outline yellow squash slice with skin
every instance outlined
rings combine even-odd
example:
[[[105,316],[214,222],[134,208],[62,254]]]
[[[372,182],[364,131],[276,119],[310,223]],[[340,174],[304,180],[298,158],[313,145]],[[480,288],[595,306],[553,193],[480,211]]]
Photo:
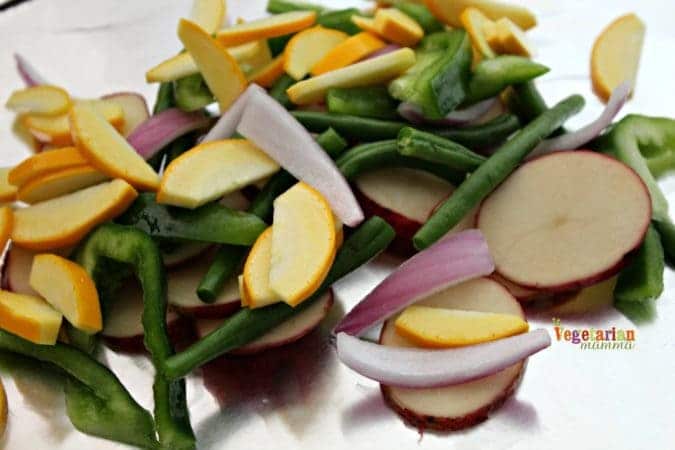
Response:
[[[89,105],[74,105],[69,114],[71,128],[77,147],[87,159],[91,165],[112,178],[122,178],[139,189],[155,191],[159,184],[159,176],[124,138],[120,133]]]
[[[284,69],[294,80],[299,80],[305,77],[316,63],[322,59],[327,53],[349,37],[346,33],[336,30],[323,27],[319,25],[302,31],[296,34],[287,44],[284,53]]]
[[[58,311],[75,327],[89,334],[93,334],[102,330],[102,319],[99,299],[96,287],[93,281],[81,266],[60,256],[52,254],[39,254],[34,257],[29,278],[30,286]]]
[[[423,347],[439,348],[454,347],[478,344],[503,338],[526,332],[529,328],[528,324],[523,318],[513,315],[439,308],[413,305],[406,308],[396,320],[395,325],[397,333]]]
[[[250,82],[255,83],[263,87],[269,88],[285,73],[284,66],[284,56],[282,53],[264,66],[251,73],[248,78]]]
[[[398,44],[402,46],[414,47],[421,40],[424,35],[424,31],[420,25],[413,19],[409,16],[395,8],[384,8],[377,10],[374,21],[374,25],[380,35],[390,42]]]
[[[4,434],[7,423],[8,409],[8,405],[5,391],[1,379],[0,381],[0,439]]]
[[[247,42],[255,41],[295,33],[311,26],[316,22],[316,13],[312,11],[294,11],[286,13],[274,15],[269,17],[235,25],[221,30],[216,35],[216,39],[226,46],[233,46],[243,44]]]
[[[197,24],[206,32],[210,34],[214,33],[223,26],[223,24],[226,14],[226,5],[225,0],[194,0],[190,16],[191,21]]]
[[[247,307],[249,305],[249,301],[247,295],[244,283],[244,278],[243,274],[242,274],[237,277],[237,279],[240,297],[241,306],[243,307]]]
[[[369,32],[376,35],[379,35],[379,31],[375,24],[375,20],[373,18],[356,15],[351,17],[352,22],[365,32]]]
[[[0,253],[4,250],[10,238],[13,225],[13,211],[10,207],[4,206],[0,208]]]
[[[290,87],[287,91],[288,96],[294,104],[303,105],[319,102],[324,99],[328,89],[340,87],[344,88],[365,86],[381,84],[398,76],[412,66],[415,62],[415,52],[409,48],[403,48],[393,52],[365,61],[358,63],[298,82]]]
[[[493,58],[497,55],[488,42],[488,36],[494,35],[495,31],[495,24],[479,10],[475,8],[468,8],[461,13],[460,19],[470,38],[474,48],[485,58]]]
[[[266,40],[259,40],[247,44],[243,44],[240,48],[245,47],[246,53],[242,52],[241,56],[234,58],[237,62],[243,73],[247,76],[261,69],[269,64],[272,60],[272,55]],[[233,52],[228,48],[228,51],[232,56]]]
[[[157,195],[157,202],[188,208],[195,208],[271,175],[279,170],[279,165],[256,146],[246,139],[227,139],[202,144],[184,153],[169,164],[164,173]]]
[[[462,27],[460,16],[465,9],[471,7],[479,9],[489,18],[493,20],[497,20],[503,17],[508,17],[522,29],[527,30],[534,27],[537,22],[536,18],[533,13],[526,8],[505,2],[492,0],[425,0],[425,4],[437,19],[453,27]]]
[[[52,116],[66,113],[71,105],[70,95],[64,90],[56,86],[40,85],[14,91],[7,102],[6,107],[11,110],[18,113],[29,113]]]
[[[324,279],[334,259],[337,248],[337,234],[333,214],[328,203],[319,192],[305,183],[301,181],[274,200],[274,210],[271,257],[271,266],[269,274],[270,288],[289,305],[296,306],[312,294],[319,286]]]
[[[76,167],[87,166],[88,162],[76,147],[65,147],[58,149],[42,152],[27,158],[9,171],[8,178],[9,183],[19,187],[36,178],[42,177],[50,173],[70,168]]]
[[[591,59],[591,75],[594,91],[603,101],[607,102],[613,90],[627,79],[634,87],[637,76],[645,32],[645,24],[634,14],[628,14],[615,20],[599,35],[594,44]]]
[[[17,191],[17,187],[9,182],[9,173],[13,169],[9,167],[0,168],[0,202],[11,202],[16,199]]]
[[[67,168],[60,171],[49,173],[39,178],[35,178],[21,186],[18,190],[17,199],[26,203],[32,204],[51,199],[63,195],[106,181],[109,177],[91,166],[78,166],[80,167]]]
[[[22,117],[21,121],[25,128],[27,128],[31,135],[39,141],[50,145],[63,147],[74,145],[72,137],[68,113],[52,117],[28,114]],[[122,131],[125,121],[123,110],[121,106],[111,101],[103,100],[80,100],[73,102],[77,105],[87,105],[94,108],[101,115],[116,129]]]
[[[224,46],[215,40],[197,25],[182,18],[178,27],[178,35],[183,44],[192,57],[209,88],[218,101],[221,112],[225,112],[236,99],[246,89],[247,81],[240,67]]]
[[[270,274],[272,254],[273,231],[273,227],[269,227],[260,235],[254,244],[246,260],[243,271],[242,287],[244,293],[242,297],[248,307],[253,309],[280,302],[281,297],[270,288]]]
[[[534,55],[534,50],[524,33],[518,26],[509,19],[505,17],[495,22],[495,30],[492,36],[488,36],[488,41],[494,50],[500,53],[512,54],[526,57],[530,57]],[[492,45],[496,37],[497,45]]]
[[[360,60],[370,54],[384,47],[386,44],[374,34],[367,32],[362,32],[348,38],[331,50],[319,61],[314,66],[311,70],[311,74],[315,76],[350,65]]]
[[[14,222],[11,235],[13,242],[22,247],[35,250],[47,250],[60,248],[75,244],[97,225],[114,218],[126,210],[137,196],[137,192],[127,182],[118,179],[91,187],[25,208],[19,209],[14,212]]]
[[[44,345],[54,345],[57,340],[62,320],[62,315],[41,298],[33,296],[12,293],[4,290],[0,290],[0,328],[34,343]]]

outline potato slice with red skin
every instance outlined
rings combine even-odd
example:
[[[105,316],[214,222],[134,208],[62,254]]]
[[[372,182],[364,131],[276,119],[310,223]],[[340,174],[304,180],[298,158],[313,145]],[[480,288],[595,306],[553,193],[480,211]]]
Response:
[[[442,388],[418,389],[401,388],[381,385],[381,389],[385,402],[407,422],[421,430],[428,429],[443,431],[457,430],[469,427],[486,420],[491,412],[500,407],[514,392],[523,374],[525,360],[495,374],[466,383]],[[518,302],[499,283],[487,278],[478,278],[452,287],[431,296],[416,304],[420,305],[452,309],[509,314],[524,318],[524,314]],[[397,315],[385,322],[380,337],[380,344],[403,347],[417,347],[412,342],[397,334],[394,326]]]
[[[496,271],[506,279],[524,287],[552,292],[561,292],[589,286],[612,276],[623,266],[625,256],[641,244],[651,219],[651,200],[645,184],[631,168],[608,156],[594,152],[577,150],[546,155],[521,166],[484,201],[479,212],[477,223],[486,238],[496,265]]]

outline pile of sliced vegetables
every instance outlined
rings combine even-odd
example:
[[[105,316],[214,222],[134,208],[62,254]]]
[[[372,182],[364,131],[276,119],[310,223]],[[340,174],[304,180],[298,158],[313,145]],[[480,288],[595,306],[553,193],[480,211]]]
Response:
[[[675,120],[632,115],[612,123],[634,88],[644,27],[635,15],[625,16],[608,27],[597,41],[592,56],[593,87],[608,106],[597,119],[573,133],[562,127],[585,103],[575,94],[548,108],[532,81],[549,70],[531,59],[536,52],[524,33],[537,22],[527,9],[487,0],[392,1],[368,11],[338,10],[287,0],[269,0],[267,18],[225,26],[225,0],[195,0],[190,19],[180,19],[177,33],[185,49],[146,71],[147,82],[161,84],[152,114],[139,94],[119,93],[91,99],[74,98],[63,88],[51,85],[23,56],[16,56],[18,70],[27,87],[15,91],[6,103],[32,138],[37,152],[13,167],[0,169],[0,200],[11,205],[0,207],[0,245],[12,244],[4,260],[0,308],[0,348],[55,365],[70,375],[65,391],[68,415],[77,429],[90,434],[146,448],[195,449],[183,377],[225,353],[251,354],[290,344],[313,330],[326,316],[334,301],[331,285],[387,248],[410,258],[370,292],[334,329],[338,358],[357,373],[381,383],[385,401],[408,422],[423,429],[455,430],[479,423],[512,394],[524,372],[526,359],[551,344],[546,330],[530,331],[522,306],[545,299],[557,314],[580,314],[612,303],[625,312],[658,298],[663,289],[664,258],[675,256],[675,229],[656,179],[675,166]],[[130,352],[147,351],[155,369],[153,414],[139,406],[115,376],[92,356],[100,337],[113,349]],[[0,430],[6,418],[4,394],[0,388]],[[176,353],[173,343],[189,339],[185,349]],[[359,339],[379,331],[378,343]]]

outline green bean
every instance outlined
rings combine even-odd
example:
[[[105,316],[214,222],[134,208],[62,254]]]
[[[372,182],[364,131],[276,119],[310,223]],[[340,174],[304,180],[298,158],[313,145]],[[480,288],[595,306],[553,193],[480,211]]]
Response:
[[[659,234],[654,227],[650,224],[643,243],[628,266],[620,272],[614,292],[615,301],[619,303],[626,302],[643,302],[658,298],[664,290],[663,275],[665,266],[664,259],[664,251]]]
[[[422,4],[412,3],[408,1],[399,1],[401,0],[395,2],[393,6],[413,19],[422,27],[426,35],[444,30],[444,25],[436,19],[434,15],[430,12],[428,8]]]
[[[158,114],[163,111],[176,106],[175,101],[172,83],[166,82],[159,85],[157,96],[153,110],[153,115]]]
[[[398,137],[398,152],[405,156],[421,159],[433,163],[440,164],[444,166],[458,171],[471,172],[480,166],[486,159],[486,158],[473,152],[465,147],[452,141],[435,135],[408,127],[402,129]]]
[[[357,139],[363,141],[375,141],[396,138],[401,129],[409,124],[397,121],[387,121],[378,119],[366,118],[349,115],[312,111],[292,111],[291,114],[306,128],[311,132],[322,132],[331,127],[343,136],[352,139]]]
[[[295,80],[287,74],[283,74],[273,85],[269,91],[269,95],[276,100],[283,106],[287,109],[291,109],[294,105],[286,93],[286,91],[289,87],[295,83]]]
[[[670,265],[675,265],[675,226],[671,220],[654,220],[653,223],[660,236],[661,240],[667,260]]]
[[[228,319],[218,328],[185,350],[164,361],[160,370],[169,379],[177,379],[187,375],[190,371],[223,354],[247,344],[302,311],[323,295],[333,283],[364,264],[385,249],[394,238],[395,232],[387,222],[378,217],[372,217],[355,230],[339,249],[333,264],[327,276],[317,291],[309,298],[294,308],[283,303],[279,303],[258,309],[243,309]]]
[[[548,110],[521,130],[502,146],[468,178],[461,184],[449,198],[445,200],[415,235],[413,241],[416,248],[420,250],[428,247],[433,244],[464,218],[468,212],[476,206],[505,179],[506,179],[535,146],[566,121],[570,117],[582,109],[584,102],[582,97],[576,95],[567,98],[554,107]]]
[[[319,14],[317,18],[317,24],[325,27],[339,30],[351,35],[361,32],[360,28],[351,21],[351,16],[361,14],[359,10],[355,8],[347,8],[347,9],[328,11],[324,11]]]
[[[529,123],[549,108],[536,87],[533,81],[523,83],[515,84],[507,92],[506,102],[509,110],[518,116],[521,121],[525,124]]]
[[[390,97],[386,88],[381,86],[374,87],[338,88],[329,89],[326,96],[327,109],[330,113],[354,115],[355,116],[382,119],[395,119],[399,117],[396,109],[399,102]]]
[[[524,83],[544,74],[549,71],[548,67],[534,62],[528,58],[509,55],[505,55],[494,58],[481,61],[475,68],[469,84],[467,96],[464,103],[471,104],[497,95],[508,86],[515,84]]]
[[[0,349],[22,355],[57,366],[69,375],[66,387],[66,401],[67,413],[76,428],[85,433],[144,448],[155,448],[157,444],[155,437],[153,420],[149,413],[136,402],[114,374],[106,367],[87,354],[70,346],[59,343],[53,346],[38,345],[0,329]]]
[[[189,112],[199,110],[215,101],[214,97],[201,74],[197,73],[177,80],[173,83],[175,101],[177,106],[181,109]]]
[[[520,128],[521,124],[517,117],[511,114],[505,113],[483,124],[459,128],[437,129],[431,131],[437,135],[446,138],[472,149],[483,149],[495,146],[500,144]]]
[[[296,11],[314,11],[319,13],[326,9],[319,5],[300,1],[288,0],[268,0],[266,11],[271,14],[279,14]]]

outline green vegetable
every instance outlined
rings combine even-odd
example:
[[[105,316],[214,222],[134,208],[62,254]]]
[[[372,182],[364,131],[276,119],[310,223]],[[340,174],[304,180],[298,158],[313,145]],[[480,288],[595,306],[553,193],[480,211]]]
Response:
[[[167,333],[166,324],[167,295],[166,290],[166,277],[160,252],[152,238],[140,229],[109,223],[100,226],[86,238],[77,252],[77,262],[84,268],[94,281],[103,290],[109,276],[109,260],[130,266],[142,286],[143,292],[143,307],[142,320],[144,332],[144,343],[150,353],[154,366],[158,369],[174,352]],[[157,370],[153,387],[155,424],[162,447],[173,449],[195,449],[195,438],[190,425],[186,399],[184,380],[169,381]]]
[[[337,166],[348,180],[352,180],[360,174],[374,170],[393,167],[404,167],[426,171],[447,180],[456,185],[462,182],[465,174],[440,165],[402,155],[398,151],[398,144],[396,140],[387,140],[365,144],[353,148],[336,161]]]
[[[351,16],[360,14],[359,10],[355,8],[349,8],[347,9],[328,11],[324,11],[319,14],[317,18],[317,24],[325,27],[342,31],[350,35],[353,35],[361,32],[361,29],[352,22]]]
[[[215,101],[214,97],[201,74],[197,73],[177,80],[173,83],[175,101],[177,106],[181,109],[189,112],[199,110]]]
[[[475,68],[468,87],[468,93],[464,103],[469,105],[477,102],[497,95],[508,86],[529,81],[548,72],[550,69],[527,58],[509,55],[505,55],[489,59],[482,60]]]
[[[628,266],[621,271],[614,291],[615,301],[619,303],[628,302],[641,302],[658,298],[664,290],[663,275],[665,266],[664,259],[664,251],[659,234],[654,227],[650,225],[642,245]]]
[[[283,106],[287,109],[291,109],[294,105],[286,93],[286,91],[289,87],[295,83],[295,80],[287,74],[284,74],[273,84],[269,91],[269,95],[276,100]]]
[[[433,244],[464,218],[468,212],[476,206],[505,179],[506,179],[534,147],[584,106],[584,99],[580,96],[576,95],[567,98],[544,113],[521,130],[505,143],[469,177],[454,191],[453,195],[446,199],[414,236],[413,241],[416,248],[421,250]]]
[[[213,302],[221,291],[226,281],[231,278],[240,266],[247,253],[246,248],[229,245],[224,245],[218,251],[207,272],[202,279],[197,289],[197,294],[200,299],[207,303]],[[284,169],[272,176],[250,205],[249,212],[266,221],[271,221],[272,217],[274,199],[294,185],[298,181]],[[348,147],[346,142],[334,129],[329,129],[317,137],[317,143],[333,158],[337,157]]]
[[[394,238],[395,232],[388,223],[378,217],[373,217],[356,229],[338,251],[334,262],[324,282],[312,296],[294,308],[282,303],[280,303],[257,309],[243,309],[228,319],[218,328],[185,350],[164,361],[160,370],[168,379],[179,379],[194,369],[223,354],[247,344],[302,311],[323,295],[333,283],[364,264],[385,249]]]
[[[467,147],[474,149],[482,149],[492,147],[500,144],[515,132],[520,129],[521,124],[517,117],[511,114],[505,113],[483,124],[458,128],[453,128],[433,130],[434,134],[451,140]]]
[[[157,172],[160,168],[164,160],[164,168],[172,161],[183,153],[192,148],[197,144],[197,133],[189,133],[179,137],[162,149],[148,161],[148,162]]]
[[[441,119],[451,112],[465,100],[469,83],[472,54],[470,40],[466,32],[458,29],[446,33],[447,37],[435,37],[431,46],[429,42],[422,44],[421,48],[416,52],[416,62],[414,66],[389,84],[389,92],[391,96],[399,100],[412,103],[420,107],[425,117],[432,119]]]
[[[74,426],[84,433],[144,448],[156,448],[157,444],[152,417],[148,412],[137,403],[111,371],[86,353],[64,344],[58,343],[53,346],[37,345],[0,329],[0,349],[22,355],[57,366],[70,376],[66,386],[66,403],[67,413]]]
[[[268,0],[266,11],[271,14],[280,14],[295,11],[314,11],[318,13],[325,11],[323,7],[319,5],[311,3],[291,0]]]
[[[210,203],[192,210],[158,204],[155,199],[155,193],[142,193],[124,214],[117,219],[119,223],[133,226],[157,238],[181,239],[205,242],[239,245],[251,245],[257,237],[267,226],[262,220],[253,214],[232,210],[217,203]]]
[[[175,101],[172,83],[160,83],[158,91],[157,96],[153,110],[153,116],[163,111],[175,106]]]
[[[459,144],[439,136],[412,128],[406,127],[401,130],[398,137],[398,152],[405,156],[421,159],[429,162],[439,164],[458,171],[471,172],[478,168],[486,159],[486,158],[473,152]]]
[[[530,122],[547,110],[548,106],[536,87],[533,81],[513,85],[511,89],[507,90],[506,101],[508,109],[514,114],[518,116],[522,122],[526,124]]]
[[[312,111],[292,111],[291,114],[307,129],[311,132],[322,132],[332,127],[343,136],[351,139],[355,139],[363,141],[373,141],[396,138],[400,130],[409,124],[404,122],[390,121],[340,114]]]
[[[667,260],[670,265],[675,265],[675,226],[670,220],[666,221],[662,221],[654,220],[653,223],[660,236]]]
[[[354,115],[355,116],[382,119],[396,119],[399,117],[396,109],[398,104],[395,100],[390,97],[386,88],[379,86],[374,87],[338,88],[330,89],[326,96],[326,101],[329,113]]]
[[[394,7],[412,18],[421,26],[426,35],[444,30],[444,25],[436,19],[426,6],[422,4],[414,3],[407,1],[399,1],[394,2]]]

